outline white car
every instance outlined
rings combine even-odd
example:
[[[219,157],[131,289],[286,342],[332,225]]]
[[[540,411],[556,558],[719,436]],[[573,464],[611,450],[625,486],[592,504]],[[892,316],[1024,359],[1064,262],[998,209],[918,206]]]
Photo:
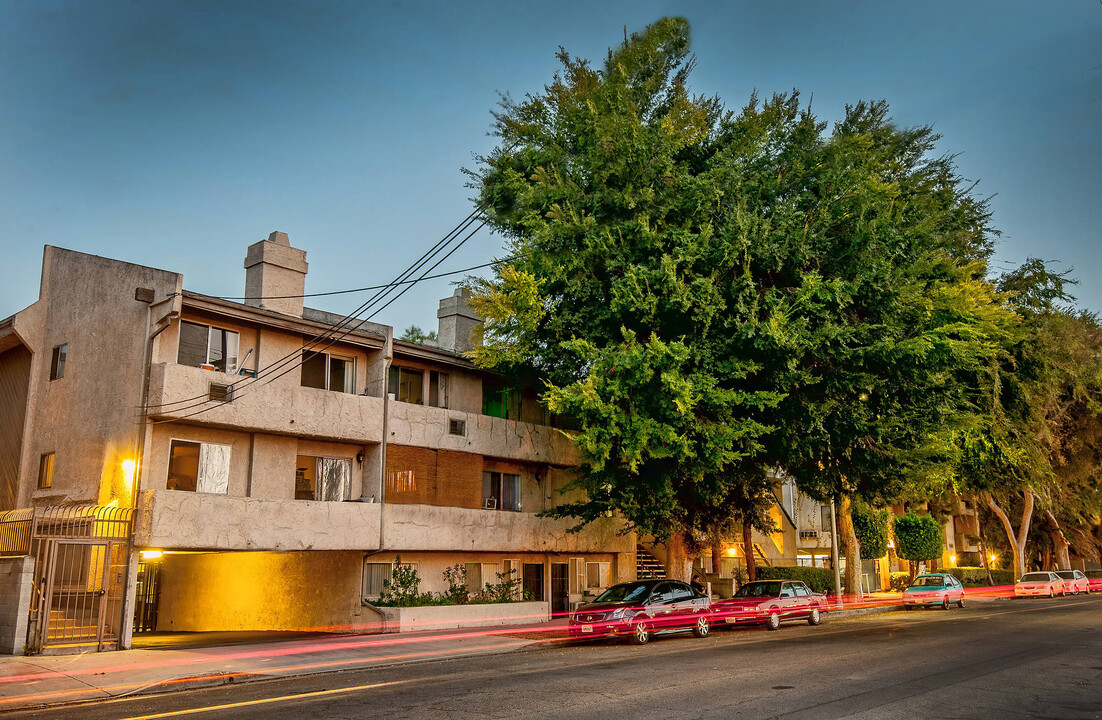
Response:
[[[1023,575],[1015,585],[1015,597],[1043,596],[1052,597],[1058,594],[1063,596],[1066,592],[1064,580],[1052,572],[1031,572]]]
[[[1054,573],[1061,578],[1064,582],[1066,592],[1077,594],[1081,592],[1089,594],[1091,590],[1090,585],[1090,581],[1084,573],[1078,570],[1059,570]]]

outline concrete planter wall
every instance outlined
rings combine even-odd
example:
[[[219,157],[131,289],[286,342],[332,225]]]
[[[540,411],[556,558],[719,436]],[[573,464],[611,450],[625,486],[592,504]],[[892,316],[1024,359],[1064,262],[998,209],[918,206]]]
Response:
[[[381,616],[382,632],[389,633],[428,630],[529,624],[548,621],[550,617],[549,602],[537,601],[495,604],[413,607],[373,607]]]

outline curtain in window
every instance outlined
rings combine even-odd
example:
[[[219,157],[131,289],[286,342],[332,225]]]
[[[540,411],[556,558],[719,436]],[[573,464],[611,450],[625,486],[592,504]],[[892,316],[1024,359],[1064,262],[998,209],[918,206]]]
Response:
[[[321,486],[321,500],[341,502],[349,495],[351,475],[351,463],[350,459],[330,458],[319,458],[318,473]]]
[[[520,511],[520,499],[519,476],[514,474],[503,474],[501,480],[501,509],[512,511]]]
[[[228,490],[230,455],[231,447],[227,445],[202,443],[199,461],[199,474],[197,491],[209,493],[226,494]]]

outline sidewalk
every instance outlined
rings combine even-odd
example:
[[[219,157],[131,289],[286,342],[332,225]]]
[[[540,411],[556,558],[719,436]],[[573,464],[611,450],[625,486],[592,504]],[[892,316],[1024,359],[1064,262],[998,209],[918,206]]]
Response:
[[[531,625],[378,635],[335,635],[213,646],[164,647],[77,655],[0,657],[0,711],[186,689],[275,678],[512,652],[523,648],[563,642],[566,638],[566,618]],[[903,609],[894,599],[878,597],[867,606],[829,612],[826,620]]]

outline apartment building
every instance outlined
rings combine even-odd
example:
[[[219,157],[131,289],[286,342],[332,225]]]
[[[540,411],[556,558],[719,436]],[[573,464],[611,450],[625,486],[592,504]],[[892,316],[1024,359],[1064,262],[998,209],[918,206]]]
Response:
[[[95,642],[99,648],[128,647],[133,631],[318,630],[371,631],[380,619],[371,606],[396,560],[416,565],[424,591],[444,591],[444,568],[462,563],[473,586],[512,570],[526,593],[562,611],[584,594],[635,575],[635,538],[611,518],[571,534],[572,522],[538,517],[559,502],[579,456],[570,440],[552,427],[530,388],[514,388],[464,359],[477,319],[461,291],[440,302],[436,346],[397,341],[390,326],[348,319],[303,306],[307,254],[277,232],[247,248],[244,302],[185,291],[181,274],[46,246],[39,301],[0,323],[0,512],[0,583],[0,645],[19,653],[24,631],[29,647]]]

